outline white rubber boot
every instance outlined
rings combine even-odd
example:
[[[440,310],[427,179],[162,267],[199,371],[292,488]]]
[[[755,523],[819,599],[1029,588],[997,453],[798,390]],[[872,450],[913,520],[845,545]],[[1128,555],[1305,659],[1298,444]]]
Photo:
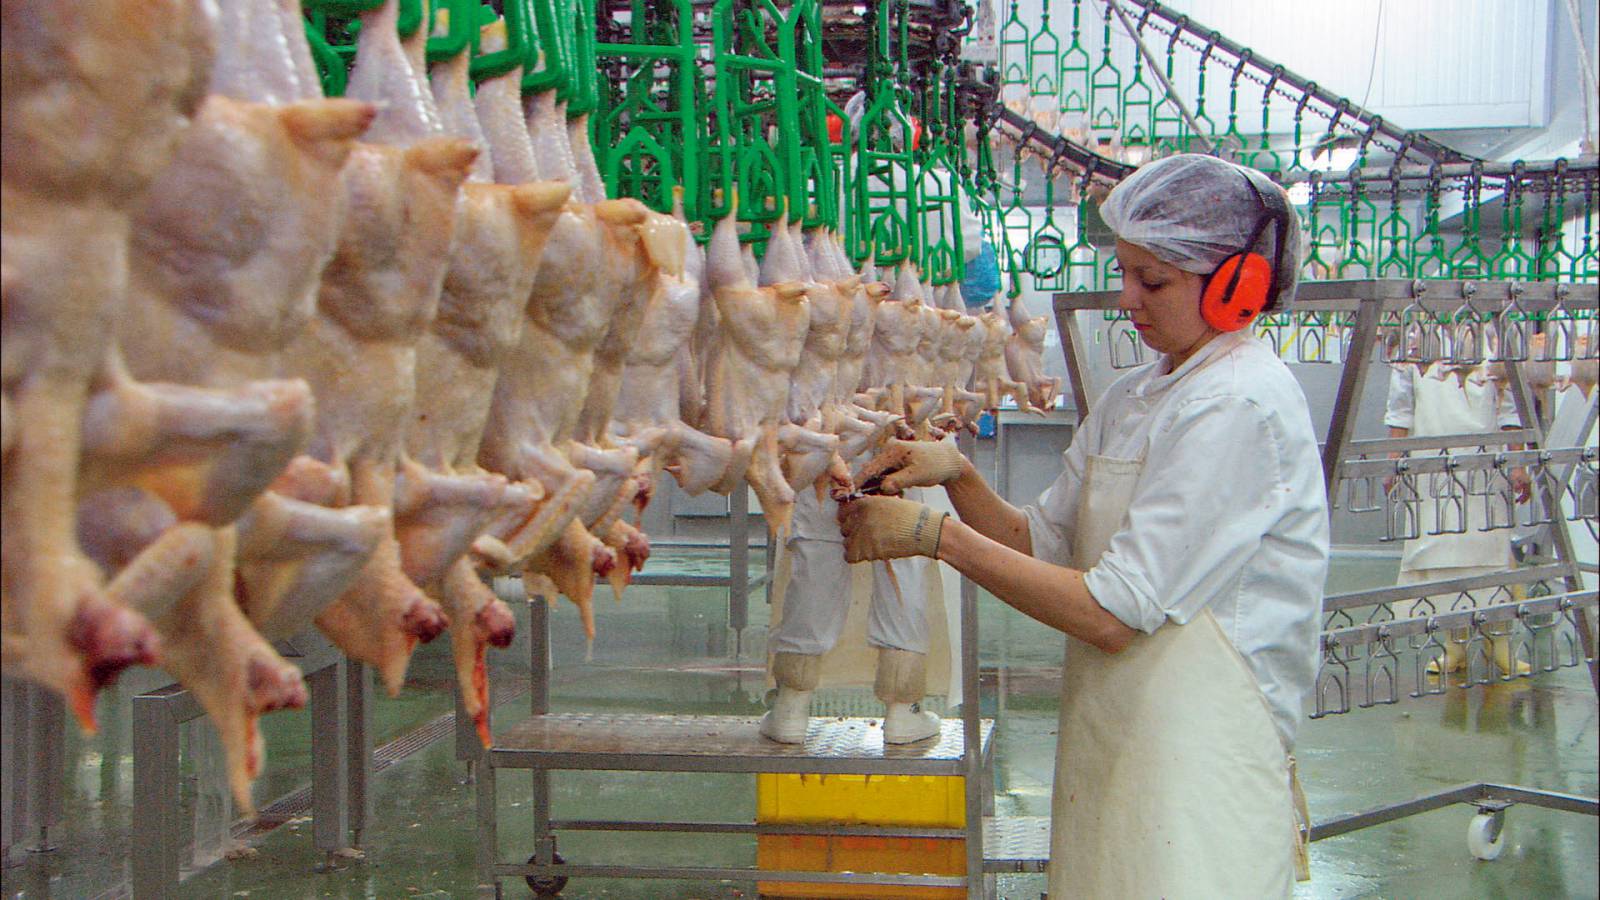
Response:
[[[780,743],[797,744],[804,742],[808,723],[811,696],[818,682],[821,656],[780,652],[774,654],[771,670],[778,687],[773,707],[763,716],[759,729],[763,736]]]
[[[919,705],[925,694],[926,682],[926,654],[880,647],[875,684],[875,694],[887,707],[884,723],[884,742],[890,744],[914,743],[940,734],[941,718],[933,713],[922,711]]]

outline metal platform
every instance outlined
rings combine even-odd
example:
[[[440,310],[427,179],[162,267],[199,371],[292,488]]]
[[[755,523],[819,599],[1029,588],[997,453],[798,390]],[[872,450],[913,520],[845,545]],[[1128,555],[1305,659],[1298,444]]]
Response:
[[[880,720],[861,718],[812,719],[804,744],[778,744],[758,734],[759,717],[677,716],[626,714],[551,714],[531,717],[499,735],[487,754],[488,766],[500,768],[587,769],[676,772],[962,775],[963,739],[960,719],[944,719],[939,738],[905,745],[884,745]],[[981,746],[984,757],[992,751],[993,719],[981,721]]]
[[[1050,819],[1044,815],[1009,818],[985,817],[983,823],[985,856],[984,869],[985,873],[1043,873],[1046,869],[1050,847]]]

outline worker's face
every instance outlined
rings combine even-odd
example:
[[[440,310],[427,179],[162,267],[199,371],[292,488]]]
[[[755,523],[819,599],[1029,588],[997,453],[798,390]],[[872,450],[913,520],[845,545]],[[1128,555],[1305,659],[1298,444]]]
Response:
[[[1205,322],[1200,311],[1200,301],[1204,280],[1202,276],[1184,271],[1159,259],[1147,250],[1119,239],[1114,250],[1123,275],[1119,305],[1128,315],[1146,345],[1159,352],[1185,360],[1192,351],[1218,333]]]

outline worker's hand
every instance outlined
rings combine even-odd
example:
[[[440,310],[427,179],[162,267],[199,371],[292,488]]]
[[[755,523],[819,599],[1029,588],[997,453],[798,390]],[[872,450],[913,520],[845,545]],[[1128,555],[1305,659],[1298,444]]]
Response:
[[[857,482],[864,486],[878,480],[877,491],[884,494],[898,494],[908,487],[941,485],[953,480],[962,474],[965,459],[952,442],[911,441],[890,440],[880,452],[863,467]]]
[[[838,518],[845,541],[845,555],[848,562],[937,555],[943,524],[948,514],[915,502],[896,497],[866,496],[840,504]]]
[[[1531,496],[1531,480],[1526,467],[1513,467],[1508,475],[1516,503],[1527,503]]]

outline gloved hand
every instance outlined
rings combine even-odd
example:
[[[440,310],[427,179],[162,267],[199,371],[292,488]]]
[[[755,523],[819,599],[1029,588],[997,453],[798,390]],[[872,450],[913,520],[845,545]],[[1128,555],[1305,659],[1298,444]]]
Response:
[[[840,503],[838,517],[845,540],[845,555],[848,562],[889,559],[916,556],[936,557],[944,521],[948,514],[915,502],[895,497],[869,496]]]
[[[952,442],[909,441],[896,439],[889,441],[879,453],[862,468],[857,482],[867,486],[874,478],[881,477],[877,491],[886,494],[898,494],[908,487],[942,485],[957,478],[963,471],[965,459]]]

